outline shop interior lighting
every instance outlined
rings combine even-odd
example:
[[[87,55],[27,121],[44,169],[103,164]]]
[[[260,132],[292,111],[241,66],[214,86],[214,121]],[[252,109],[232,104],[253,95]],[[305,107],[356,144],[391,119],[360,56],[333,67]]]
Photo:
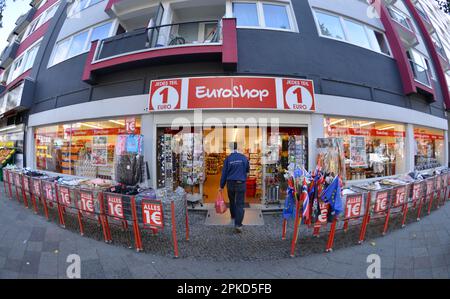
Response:
[[[337,124],[345,121],[347,119],[338,119],[340,120],[336,120],[330,123],[330,127],[332,125],[336,125]]]
[[[377,123],[373,121],[374,122],[369,122],[360,124],[360,127],[363,127]]]
[[[379,129],[380,130],[384,130],[395,129],[395,127],[394,126],[391,126],[387,127]]]
[[[109,120],[109,122],[117,124],[123,126],[125,126],[125,123],[123,122],[118,121],[114,120]]]
[[[97,129],[103,129],[102,127],[89,124],[85,123],[78,123],[81,125]]]

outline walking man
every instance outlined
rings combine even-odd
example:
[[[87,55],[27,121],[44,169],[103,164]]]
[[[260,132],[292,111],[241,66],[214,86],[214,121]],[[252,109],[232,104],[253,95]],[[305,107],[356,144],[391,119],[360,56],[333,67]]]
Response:
[[[226,183],[229,200],[231,217],[234,222],[235,230],[236,233],[242,233],[242,224],[244,216],[244,210],[247,175],[249,171],[249,162],[247,157],[237,151],[237,142],[233,142],[229,144],[232,152],[225,160],[222,171],[219,191],[222,192]]]

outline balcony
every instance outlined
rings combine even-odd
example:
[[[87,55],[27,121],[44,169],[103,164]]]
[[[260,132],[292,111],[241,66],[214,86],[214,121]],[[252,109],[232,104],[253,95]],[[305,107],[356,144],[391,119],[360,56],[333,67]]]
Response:
[[[6,69],[14,60],[16,56],[17,51],[19,48],[20,44],[18,41],[14,41],[14,42],[7,46],[3,51],[0,57],[0,68],[2,69]]]
[[[220,20],[195,21],[176,23],[135,30],[130,32],[126,32],[113,37],[98,41],[94,41],[91,47],[83,76],[84,81],[94,83],[95,75],[117,69],[164,63],[191,62],[196,61],[220,61],[226,69],[235,68],[237,63],[236,19],[223,19]]]
[[[450,62],[446,54],[444,49],[442,47],[436,46],[436,50],[438,54],[439,60],[440,62],[444,72],[446,72],[450,70]]]
[[[429,34],[434,33],[435,29],[431,21],[421,6],[419,2],[418,4],[415,5],[417,12],[420,16]]]
[[[419,41],[415,32],[414,27],[410,19],[396,11],[389,9],[389,13],[392,19],[400,38],[406,49],[412,48],[419,44]]]
[[[33,7],[26,13],[20,16],[17,20],[15,24],[16,26],[13,31],[14,34],[19,35],[30,23],[31,22],[36,11],[36,8]]]

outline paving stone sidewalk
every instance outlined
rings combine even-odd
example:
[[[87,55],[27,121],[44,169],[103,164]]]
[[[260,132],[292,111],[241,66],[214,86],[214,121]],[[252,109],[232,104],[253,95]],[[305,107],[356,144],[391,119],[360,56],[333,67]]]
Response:
[[[356,245],[329,253],[314,254],[295,258],[280,258],[273,260],[247,260],[235,261],[202,259],[198,257],[190,257],[175,259],[157,254],[147,253],[137,253],[130,249],[106,244],[61,228],[52,222],[47,222],[44,217],[35,215],[15,201],[5,199],[1,189],[0,208],[0,278],[67,278],[66,271],[69,265],[66,261],[69,254],[78,254],[81,258],[81,278],[271,278],[367,278],[367,257],[371,254],[378,254],[381,259],[381,278],[450,278],[450,202],[417,223],[411,223],[406,228],[393,231],[384,237],[369,240],[361,246]],[[264,248],[254,248],[259,254],[264,255]]]

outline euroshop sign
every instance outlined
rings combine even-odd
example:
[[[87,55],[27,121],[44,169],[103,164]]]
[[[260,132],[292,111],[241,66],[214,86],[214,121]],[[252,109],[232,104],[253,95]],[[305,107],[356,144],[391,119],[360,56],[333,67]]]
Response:
[[[314,81],[302,79],[269,77],[219,76],[221,77],[197,77],[173,79],[153,80],[150,86],[149,111],[163,111],[205,109],[264,109],[294,111],[315,112]]]

